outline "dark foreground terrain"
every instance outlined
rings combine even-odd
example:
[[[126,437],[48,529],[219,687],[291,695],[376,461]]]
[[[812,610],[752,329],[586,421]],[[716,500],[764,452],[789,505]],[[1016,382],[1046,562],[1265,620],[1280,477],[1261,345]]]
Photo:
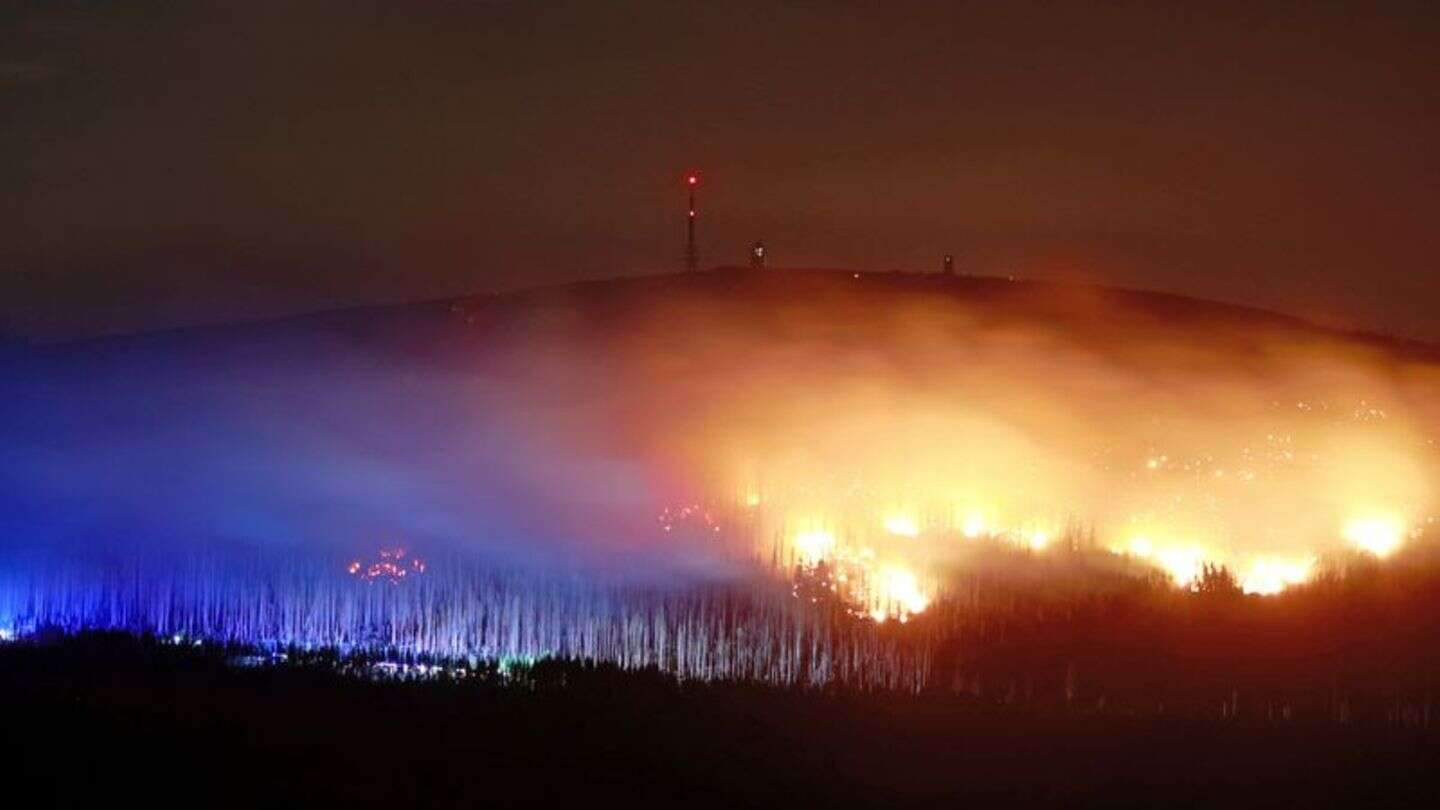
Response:
[[[1440,734],[1425,730],[1336,725],[1230,723],[1089,712],[1037,713],[940,696],[835,695],[740,686],[681,686],[661,675],[556,663],[451,682],[372,682],[339,675],[323,662],[252,669],[230,668],[223,651],[163,645],[119,635],[91,635],[57,641],[0,646],[0,701],[7,747],[2,766],[10,790],[34,791],[40,806],[70,806],[102,799],[107,805],[489,807],[537,804],[579,806],[791,806],[1426,806],[1440,782]]]

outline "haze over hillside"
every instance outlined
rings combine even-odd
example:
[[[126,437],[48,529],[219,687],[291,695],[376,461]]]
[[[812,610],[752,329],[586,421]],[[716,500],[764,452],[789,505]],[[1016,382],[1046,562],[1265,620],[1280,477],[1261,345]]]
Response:
[[[1286,316],[1158,294],[969,277],[820,270],[720,271],[621,279],[417,304],[328,312],[278,321],[138,335],[26,351],[8,385],[6,432],[16,452],[4,497],[13,536],[91,541],[116,529],[151,542],[220,535],[250,542],[353,545],[388,535],[534,558],[583,550],[657,552],[643,528],[671,501],[764,496],[779,523],[764,530],[790,544],[804,520],[826,522],[853,496],[917,524],[934,521],[1053,535],[1070,521],[1096,528],[1118,544],[1175,532],[1192,567],[1203,550],[1237,566],[1261,550],[1299,559],[1336,541],[1354,520],[1389,520],[1409,528],[1429,516],[1436,352],[1430,347],[1327,332]],[[1359,428],[1347,421],[1372,412],[1385,414]]]
[[[1022,319],[1068,316],[1073,324],[1092,323],[1096,305],[1106,307],[1106,317],[1119,320],[1114,326],[1148,327],[1169,320],[1176,326],[1212,321],[1232,328],[1287,327],[1301,331],[1342,335],[1423,354],[1438,351],[1433,344],[1378,334],[1339,332],[1285,313],[1158,292],[1004,277],[828,268],[774,268],[758,272],[736,267],[722,267],[704,272],[621,277],[417,302],[345,308],[279,318],[34,344],[39,347],[75,347],[126,346],[171,338],[211,340],[219,334],[259,334],[267,327],[289,330],[305,325],[363,335],[389,332],[399,336],[395,323],[424,333],[438,324],[429,316],[438,309],[485,317],[550,301],[597,312],[663,303],[666,296],[708,296],[715,299],[746,298],[758,308],[798,297],[854,293],[881,307],[913,296],[932,295],[996,307],[995,317]],[[21,342],[21,337],[0,335],[0,341]],[[486,322],[470,316],[468,325]]]

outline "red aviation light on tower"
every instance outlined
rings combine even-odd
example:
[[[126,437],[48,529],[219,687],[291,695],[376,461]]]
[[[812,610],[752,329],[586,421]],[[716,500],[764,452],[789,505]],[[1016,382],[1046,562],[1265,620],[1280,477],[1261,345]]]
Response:
[[[691,170],[685,174],[684,179],[688,194],[688,203],[686,225],[685,268],[689,271],[698,270],[698,251],[695,230],[697,215],[696,192],[700,179],[698,171]]]

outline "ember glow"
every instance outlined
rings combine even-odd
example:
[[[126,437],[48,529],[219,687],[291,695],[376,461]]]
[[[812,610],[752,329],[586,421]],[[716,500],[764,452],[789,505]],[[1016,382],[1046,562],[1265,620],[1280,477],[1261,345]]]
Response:
[[[422,574],[426,571],[426,562],[420,558],[408,554],[402,546],[379,548],[376,558],[370,561],[352,560],[346,567],[346,573],[367,582],[383,581],[396,584],[413,575]]]

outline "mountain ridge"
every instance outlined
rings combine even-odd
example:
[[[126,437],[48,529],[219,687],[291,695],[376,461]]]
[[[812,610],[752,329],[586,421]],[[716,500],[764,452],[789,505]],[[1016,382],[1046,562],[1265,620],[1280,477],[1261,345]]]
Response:
[[[252,334],[303,331],[378,338],[418,325],[424,333],[437,325],[434,315],[452,314],[472,324],[535,306],[568,306],[599,312],[646,303],[649,296],[672,294],[727,297],[748,296],[761,303],[808,295],[843,293],[855,300],[855,284],[878,305],[912,296],[945,297],[996,306],[996,316],[1044,312],[1075,315],[1081,306],[1100,306],[1158,323],[1204,324],[1218,328],[1265,328],[1341,340],[1386,351],[1405,358],[1440,362],[1440,344],[1400,336],[1323,326],[1301,317],[1262,308],[1143,289],[977,275],[948,275],[900,270],[873,271],[838,268],[775,268],[763,270],[723,266],[697,272],[667,273],[580,280],[508,291],[318,310],[292,315],[101,336],[49,343],[9,343],[9,351],[40,355],[65,355],[171,344],[212,343]]]

